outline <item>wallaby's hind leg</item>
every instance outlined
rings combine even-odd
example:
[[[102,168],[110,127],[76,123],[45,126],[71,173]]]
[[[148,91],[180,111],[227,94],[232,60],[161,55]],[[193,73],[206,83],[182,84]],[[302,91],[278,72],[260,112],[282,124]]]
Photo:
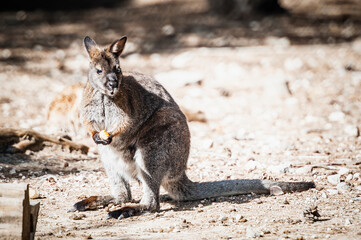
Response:
[[[159,160],[155,154],[149,153],[141,154],[138,149],[134,157],[138,167],[138,179],[141,181],[143,190],[143,195],[141,200],[139,204],[133,204],[127,205],[118,210],[113,211],[108,213],[108,218],[115,218],[120,219],[129,217],[140,214],[145,211],[158,211],[160,207],[159,204],[159,192],[161,180],[163,175],[155,173],[157,166],[149,168],[146,167],[149,162],[147,159],[150,157],[154,158],[155,163]]]
[[[120,219],[129,217],[140,214],[145,211],[158,211],[160,207],[159,202],[159,197],[160,181],[159,179],[155,179],[151,177],[146,173],[142,171],[139,177],[142,183],[143,191],[143,196],[139,204],[130,204],[123,207],[118,210],[113,211],[108,213],[108,218],[115,218]]]

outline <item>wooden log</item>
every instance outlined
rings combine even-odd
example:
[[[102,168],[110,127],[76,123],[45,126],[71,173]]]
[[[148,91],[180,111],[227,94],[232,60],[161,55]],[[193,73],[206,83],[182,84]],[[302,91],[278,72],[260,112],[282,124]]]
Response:
[[[68,147],[72,150],[80,150],[83,154],[87,154],[89,148],[82,144],[78,144],[68,139],[61,137],[54,137],[43,134],[33,130],[27,129],[2,128],[0,129],[0,152],[9,152],[9,148],[13,152],[23,152],[30,148],[38,147],[44,143],[42,142],[48,142]]]
[[[24,239],[22,240],[34,239],[36,228],[36,223],[40,205],[39,203],[33,202],[30,206],[29,195],[29,185],[24,183],[19,184],[1,183],[0,186],[0,239]]]

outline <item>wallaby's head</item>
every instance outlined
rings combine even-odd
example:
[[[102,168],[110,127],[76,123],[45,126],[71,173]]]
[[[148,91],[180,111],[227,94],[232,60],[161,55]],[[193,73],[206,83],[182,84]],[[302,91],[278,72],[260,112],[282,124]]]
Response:
[[[119,57],[123,50],[127,39],[126,35],[115,41],[107,47],[102,49],[89,37],[87,35],[84,39],[84,45],[87,52],[89,56],[90,64],[89,75],[89,79],[91,86],[106,95],[112,97],[114,97],[118,91],[120,85],[122,80],[122,72],[119,63]]]

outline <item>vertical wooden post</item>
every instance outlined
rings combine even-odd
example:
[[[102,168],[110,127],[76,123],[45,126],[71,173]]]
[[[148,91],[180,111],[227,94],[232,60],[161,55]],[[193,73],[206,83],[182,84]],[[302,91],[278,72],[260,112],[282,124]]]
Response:
[[[29,197],[29,185],[24,183],[18,184],[0,183],[0,239],[19,239],[26,240],[34,238],[36,226],[36,222],[40,204],[38,203],[32,203],[32,207],[30,204]]]

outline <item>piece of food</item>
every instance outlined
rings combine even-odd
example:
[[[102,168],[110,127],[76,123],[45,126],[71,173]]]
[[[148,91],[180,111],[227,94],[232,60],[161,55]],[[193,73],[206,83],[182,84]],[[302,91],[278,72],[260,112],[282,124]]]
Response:
[[[99,137],[103,140],[107,140],[110,136],[110,135],[107,131],[103,130],[99,132]]]

